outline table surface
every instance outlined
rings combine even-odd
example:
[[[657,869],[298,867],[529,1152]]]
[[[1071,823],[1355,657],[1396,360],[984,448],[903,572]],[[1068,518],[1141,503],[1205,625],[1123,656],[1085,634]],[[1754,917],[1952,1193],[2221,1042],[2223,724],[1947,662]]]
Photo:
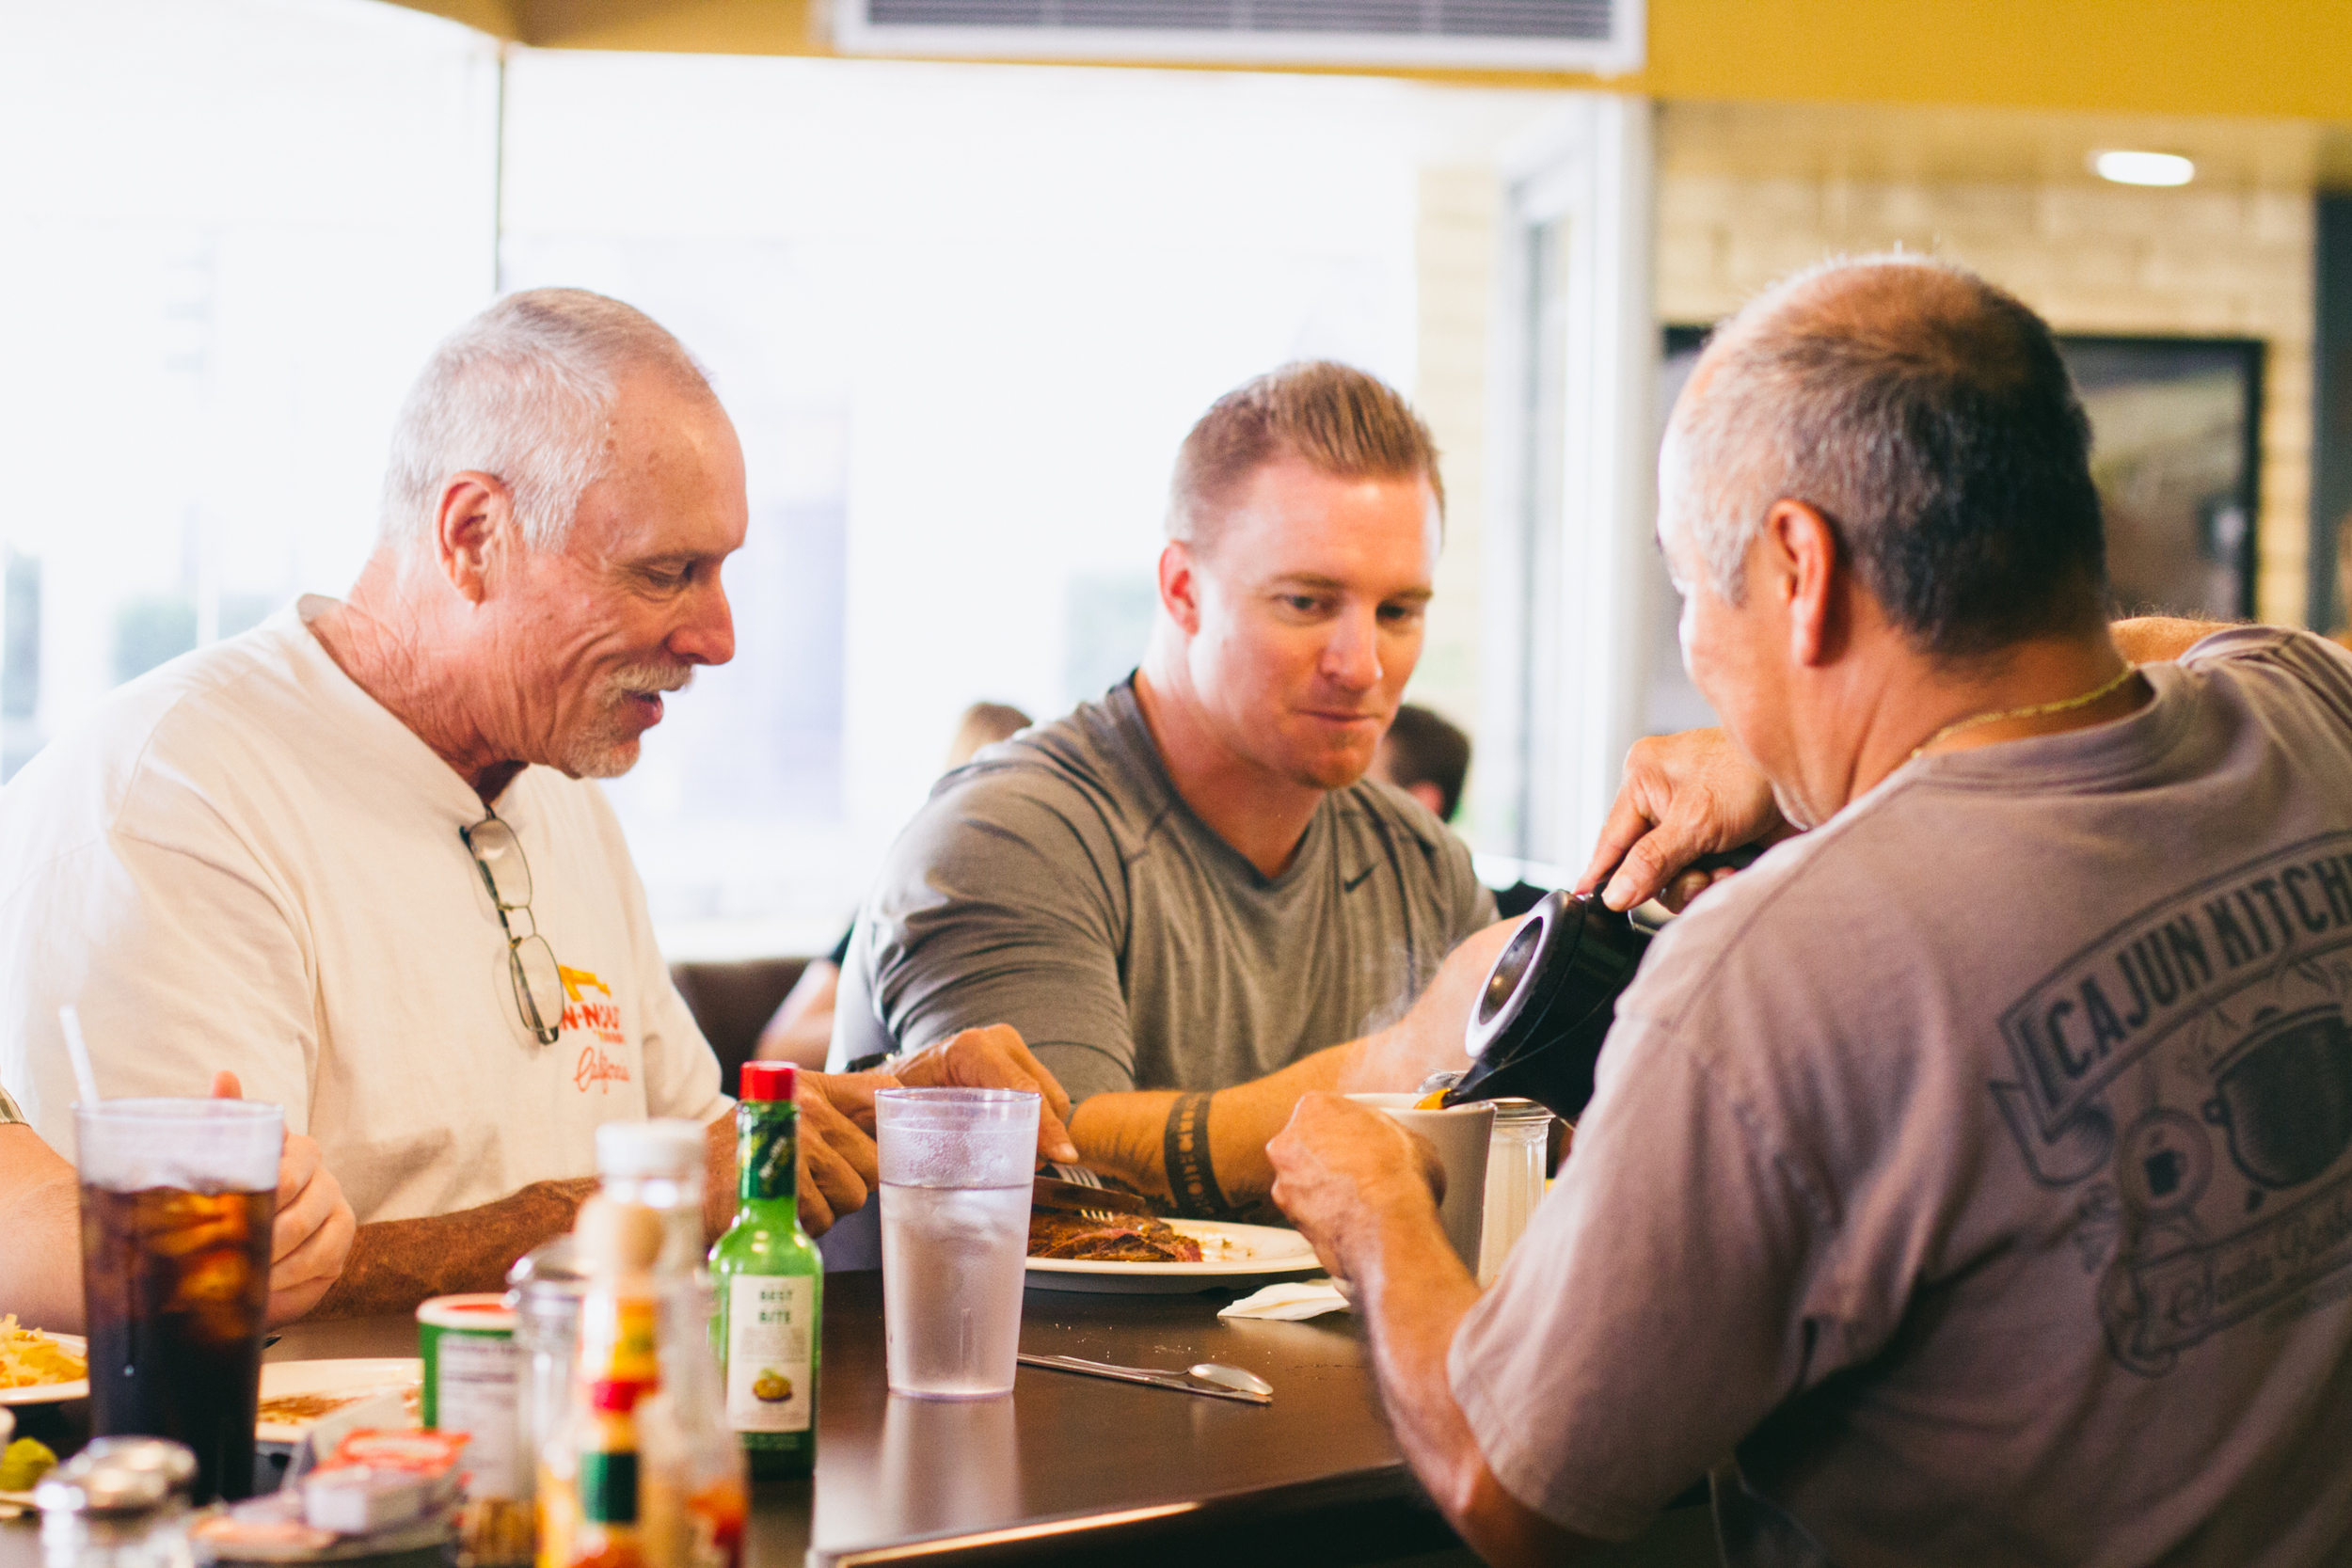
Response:
[[[748,1568],[827,1568],[882,1562],[1085,1560],[1116,1551],[1123,1564],[1196,1560],[1207,1549],[1220,1561],[1360,1562],[1444,1548],[1454,1542],[1405,1467],[1377,1407],[1355,1318],[1342,1313],[1302,1323],[1218,1320],[1226,1293],[1120,1297],[1028,1291],[1023,1311],[1022,1350],[1174,1369],[1212,1359],[1256,1370],[1275,1386],[1274,1402],[1262,1406],[1022,1367],[1011,1398],[955,1402],[894,1398],[885,1389],[880,1275],[850,1273],[827,1275],[820,1381],[818,1465],[814,1481],[763,1483],[755,1493]],[[387,1318],[294,1325],[267,1354],[270,1360],[415,1354],[414,1322]],[[37,1560],[33,1532],[21,1523],[0,1533],[0,1568],[28,1568]]]

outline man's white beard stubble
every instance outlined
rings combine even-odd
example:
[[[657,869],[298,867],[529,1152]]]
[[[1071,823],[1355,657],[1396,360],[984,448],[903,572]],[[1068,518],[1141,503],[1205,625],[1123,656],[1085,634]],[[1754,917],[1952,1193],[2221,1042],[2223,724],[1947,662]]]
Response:
[[[624,775],[639,759],[640,733],[626,713],[629,697],[682,691],[691,684],[694,668],[663,663],[649,663],[619,670],[605,677],[597,692],[595,722],[573,740],[557,763],[562,771],[575,778],[611,778]]]

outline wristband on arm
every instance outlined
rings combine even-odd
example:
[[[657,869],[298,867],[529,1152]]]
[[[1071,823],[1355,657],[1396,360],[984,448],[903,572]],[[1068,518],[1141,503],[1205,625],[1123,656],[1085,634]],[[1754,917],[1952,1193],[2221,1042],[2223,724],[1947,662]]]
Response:
[[[1216,1181],[1209,1144],[1208,1119],[1212,1095],[1202,1092],[1181,1093],[1170,1111],[1164,1132],[1164,1163],[1172,1201],[1181,1217],[1210,1218],[1226,1212],[1228,1205]]]

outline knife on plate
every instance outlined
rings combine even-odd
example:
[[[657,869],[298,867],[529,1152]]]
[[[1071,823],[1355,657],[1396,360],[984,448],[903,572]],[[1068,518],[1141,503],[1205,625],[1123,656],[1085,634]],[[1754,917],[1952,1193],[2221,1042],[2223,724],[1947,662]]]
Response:
[[[1111,1189],[1093,1187],[1041,1174],[1034,1179],[1032,1207],[1083,1214],[1090,1218],[1150,1215],[1150,1205],[1139,1196]]]

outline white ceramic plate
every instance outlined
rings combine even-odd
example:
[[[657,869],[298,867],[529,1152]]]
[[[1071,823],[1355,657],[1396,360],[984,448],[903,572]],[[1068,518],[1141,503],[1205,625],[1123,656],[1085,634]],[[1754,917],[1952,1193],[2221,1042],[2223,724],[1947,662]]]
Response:
[[[0,1406],[38,1404],[87,1398],[90,1389],[87,1378],[78,1380],[21,1386],[0,1387]],[[62,1349],[75,1355],[87,1358],[87,1341],[81,1337],[63,1334],[50,1334],[49,1338]]]
[[[1134,1262],[1038,1258],[1026,1259],[1028,1288],[1046,1291],[1092,1293],[1184,1293],[1282,1275],[1320,1272],[1321,1266],[1310,1243],[1293,1229],[1240,1224],[1183,1219],[1168,1221],[1171,1227],[1201,1243],[1202,1262]]]
[[[312,1424],[361,1400],[390,1391],[402,1395],[406,1424],[416,1423],[415,1401],[421,1388],[422,1362],[415,1357],[263,1362],[261,1374],[260,1399],[265,1408],[257,1423],[256,1440],[264,1443],[298,1443]],[[271,1400],[301,1398],[315,1400],[315,1407],[301,1416],[270,1412],[266,1407]]]

